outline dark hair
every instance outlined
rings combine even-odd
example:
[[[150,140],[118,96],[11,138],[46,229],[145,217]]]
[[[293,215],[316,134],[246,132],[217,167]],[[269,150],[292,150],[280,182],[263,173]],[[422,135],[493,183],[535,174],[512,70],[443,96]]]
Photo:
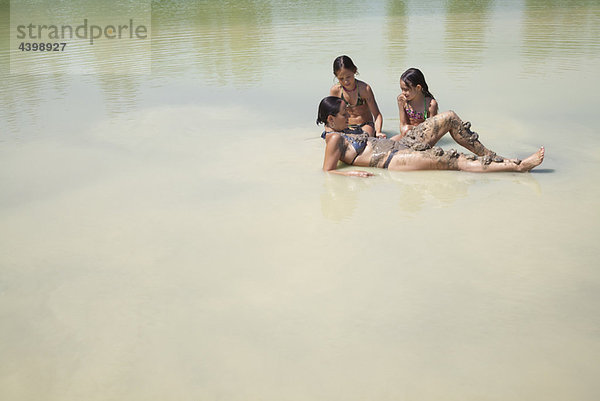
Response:
[[[316,123],[319,124],[327,124],[327,120],[328,116],[332,115],[334,116],[338,114],[340,109],[340,105],[342,101],[342,99],[338,97],[333,96],[330,96],[323,98],[319,105],[317,118]]]
[[[425,82],[425,78],[423,74],[419,69],[414,68],[410,68],[404,72],[401,76],[400,80],[404,82],[408,85],[412,87],[416,87],[417,85],[421,85],[424,95],[434,99],[434,97],[429,91],[427,83]]]
[[[353,62],[348,56],[344,55],[343,55],[336,58],[333,63],[333,72],[336,77],[337,73],[343,68],[347,69],[351,71],[356,74],[358,72],[356,67]]]

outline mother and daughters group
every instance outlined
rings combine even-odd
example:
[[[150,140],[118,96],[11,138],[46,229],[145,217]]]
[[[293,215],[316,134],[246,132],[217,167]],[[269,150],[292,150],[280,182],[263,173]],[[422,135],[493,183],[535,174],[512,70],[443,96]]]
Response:
[[[321,136],[326,142],[323,170],[337,174],[366,177],[374,174],[359,170],[336,170],[339,160],[349,165],[397,170],[457,170],[475,172],[497,172],[501,171],[526,172],[542,163],[544,156],[544,147],[523,160],[505,158],[486,148],[479,140],[478,134],[470,130],[470,122],[464,122],[452,111],[438,113],[438,104],[429,89],[421,70],[411,68],[404,72],[400,79],[401,94],[397,98],[400,122],[400,134],[388,138],[382,131],[383,119],[372,90],[368,84],[355,78],[358,68],[348,56],[340,56],[333,61],[333,72],[338,81],[330,90],[330,95],[321,101],[318,109],[317,124],[324,124],[325,129]],[[472,153],[468,154],[459,153],[455,150],[445,151],[435,145],[446,133],[450,133],[455,142]]]

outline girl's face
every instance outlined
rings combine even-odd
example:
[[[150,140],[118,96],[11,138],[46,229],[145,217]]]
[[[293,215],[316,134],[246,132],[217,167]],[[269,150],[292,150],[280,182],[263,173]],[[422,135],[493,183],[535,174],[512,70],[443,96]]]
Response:
[[[344,87],[349,89],[353,89],[355,85],[355,73],[349,69],[343,68],[337,72],[336,76],[340,84]]]
[[[348,119],[349,115],[346,109],[345,103],[341,102],[339,112],[334,116],[329,116],[328,121],[329,126],[337,131],[341,131],[347,128],[348,124]]]
[[[402,95],[409,101],[410,101],[421,95],[422,95],[422,90],[421,85],[412,86],[408,83],[404,81],[400,81],[400,86],[402,91]]]

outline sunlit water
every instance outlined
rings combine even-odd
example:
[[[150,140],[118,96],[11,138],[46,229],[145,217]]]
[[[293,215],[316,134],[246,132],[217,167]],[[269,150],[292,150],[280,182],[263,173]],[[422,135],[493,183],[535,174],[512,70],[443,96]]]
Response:
[[[151,72],[143,62],[148,52],[135,46],[115,56],[105,49],[81,45],[73,52],[16,69],[11,46],[8,2],[2,1],[0,145],[0,399],[9,400],[597,400],[600,396],[600,326],[599,215],[600,147],[597,124],[600,59],[600,5],[598,1],[380,1],[370,2],[257,1],[152,2],[151,7]],[[421,67],[442,110],[452,109],[471,122],[489,147],[506,156],[524,157],[543,145],[548,149],[545,163],[530,174],[372,171],[378,175],[365,179],[327,175],[320,170],[324,146],[315,123],[317,104],[333,83],[331,63],[340,54],[349,54],[358,66],[361,78],[373,86],[389,134],[398,133],[397,97],[399,76],[407,67]],[[110,12],[83,2],[40,9],[40,15],[59,15],[68,20]],[[147,12],[141,3],[121,2],[135,12]],[[443,148],[456,146],[444,138]]]

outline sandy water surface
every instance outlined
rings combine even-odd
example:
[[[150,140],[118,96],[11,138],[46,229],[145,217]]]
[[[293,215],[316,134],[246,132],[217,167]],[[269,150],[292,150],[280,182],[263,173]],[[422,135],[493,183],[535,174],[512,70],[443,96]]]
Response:
[[[0,399],[15,400],[597,400],[600,351],[600,273],[598,269],[600,230],[600,144],[596,119],[600,63],[600,4],[596,1],[437,1],[428,8],[418,1],[325,1],[206,1],[101,3],[83,1],[47,6],[41,1],[19,2],[38,11],[25,16],[39,22],[54,16],[79,24],[83,15],[109,22],[116,10],[151,25],[151,41],[106,47],[74,42],[71,52],[40,55],[35,63],[25,63],[12,43],[11,19],[24,18],[4,0],[1,8],[0,55]],[[376,176],[366,179],[333,176],[320,172],[324,146],[314,122],[317,104],[333,83],[331,61],[340,54],[350,54],[359,68],[360,78],[371,84],[384,116],[384,132],[398,133],[396,99],[400,74],[410,66],[422,68],[442,110],[452,109],[471,122],[487,146],[506,156],[524,157],[544,144],[548,153],[543,165],[529,174],[437,172],[404,173],[375,170]],[[442,148],[454,147],[450,139],[441,140]]]

